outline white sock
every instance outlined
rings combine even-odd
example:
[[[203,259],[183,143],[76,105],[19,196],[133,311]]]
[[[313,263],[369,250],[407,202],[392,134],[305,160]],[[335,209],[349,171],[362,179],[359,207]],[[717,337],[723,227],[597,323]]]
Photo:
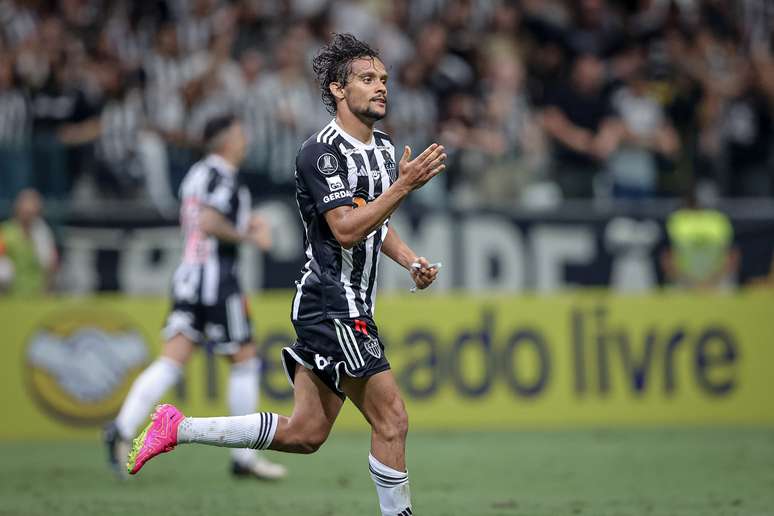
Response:
[[[140,424],[147,420],[154,407],[170,387],[177,383],[182,371],[181,365],[170,358],[164,357],[159,357],[140,374],[134,382],[123,404],[115,422],[121,437],[128,440],[136,436]]]
[[[178,428],[178,443],[195,443],[232,448],[266,449],[272,443],[279,419],[278,414],[262,412],[243,416],[203,418],[185,418]]]
[[[260,362],[256,357],[248,360],[231,365],[228,383],[228,403],[231,416],[238,416],[252,414],[257,410],[259,391],[259,370]],[[253,463],[256,456],[254,450],[247,448],[233,448],[231,452],[232,459],[241,464],[247,465]]]
[[[387,466],[382,463],[371,454],[369,452],[369,467],[372,479],[375,483],[380,505],[381,513],[384,516],[409,516],[413,514],[411,505],[409,483],[407,472],[401,472]]]

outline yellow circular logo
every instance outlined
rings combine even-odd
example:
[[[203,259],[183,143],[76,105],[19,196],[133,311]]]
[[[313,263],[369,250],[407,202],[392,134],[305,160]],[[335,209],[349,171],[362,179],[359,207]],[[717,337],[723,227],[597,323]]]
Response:
[[[105,421],[116,415],[134,379],[147,362],[149,354],[146,340],[138,327],[122,314],[103,310],[88,309],[59,312],[45,319],[28,339],[25,359],[30,393],[44,410],[58,419],[74,425],[89,425]]]

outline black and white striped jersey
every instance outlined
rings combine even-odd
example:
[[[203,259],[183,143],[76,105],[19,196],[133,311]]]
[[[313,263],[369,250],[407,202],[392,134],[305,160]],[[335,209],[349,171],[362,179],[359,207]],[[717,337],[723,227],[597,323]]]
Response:
[[[128,91],[123,98],[110,100],[104,106],[100,115],[100,123],[101,131],[100,136],[96,143],[96,154],[102,160],[111,164],[124,164],[135,155],[141,130],[145,124],[145,109],[141,92],[137,89]]]
[[[292,178],[288,165],[294,158],[298,150],[298,143],[327,121],[328,115],[320,108],[319,93],[314,86],[306,81],[297,81],[289,85],[279,77],[279,73],[269,73],[248,90],[245,100],[245,125],[249,138],[251,151],[247,160],[252,166],[265,170],[276,184],[291,184]],[[292,118],[292,123],[288,122],[288,117]]]
[[[297,291],[292,304],[292,321],[297,324],[312,324],[325,319],[371,317],[374,309],[379,255],[388,230],[388,220],[351,249],[344,249],[335,238],[324,217],[326,211],[341,206],[354,204],[354,197],[370,202],[375,199],[397,179],[397,168],[392,141],[388,135],[380,131],[374,131],[372,141],[365,144],[343,131],[334,120],[304,143],[297,156],[295,173],[297,202],[305,230],[304,244],[307,261],[304,266],[300,280],[296,282]]]
[[[20,90],[12,89],[0,92],[0,146],[7,147],[19,147],[29,143],[31,134],[31,126],[32,116],[29,104],[25,96]]]
[[[246,187],[238,185],[235,168],[221,157],[215,154],[211,154],[193,165],[182,182],[180,189],[181,207],[180,218],[183,241],[182,261],[174,275],[172,289],[174,298],[179,301],[212,305],[239,291],[237,272],[238,244],[221,241],[204,233],[200,228],[199,216],[203,207],[208,206],[218,211],[239,229],[243,230],[247,224],[250,208],[250,194]]]

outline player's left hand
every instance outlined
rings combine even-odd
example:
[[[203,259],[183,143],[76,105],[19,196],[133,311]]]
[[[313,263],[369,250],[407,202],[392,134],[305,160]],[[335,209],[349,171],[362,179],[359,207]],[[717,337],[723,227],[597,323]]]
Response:
[[[257,213],[253,213],[250,218],[248,225],[248,234],[250,235],[250,239],[256,247],[264,251],[270,249],[272,245],[272,234],[270,222],[263,216]]]
[[[419,257],[412,261],[419,264],[420,268],[410,267],[410,273],[413,281],[419,290],[425,289],[431,285],[435,280],[438,273],[438,269],[434,267],[430,267],[429,261],[424,257]]]

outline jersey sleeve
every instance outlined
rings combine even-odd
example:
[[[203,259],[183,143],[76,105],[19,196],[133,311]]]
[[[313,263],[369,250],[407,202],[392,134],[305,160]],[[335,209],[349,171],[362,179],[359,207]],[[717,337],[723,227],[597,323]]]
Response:
[[[317,211],[321,214],[339,206],[352,205],[353,197],[349,184],[342,156],[332,146],[322,143],[313,143],[301,149],[296,161],[296,169],[298,174],[302,179],[314,201]]]
[[[211,176],[207,184],[205,193],[203,199],[203,204],[211,207],[218,211],[222,214],[227,216],[230,215],[233,209],[233,199],[235,195],[235,186],[233,180],[226,179],[212,169],[210,172]]]

